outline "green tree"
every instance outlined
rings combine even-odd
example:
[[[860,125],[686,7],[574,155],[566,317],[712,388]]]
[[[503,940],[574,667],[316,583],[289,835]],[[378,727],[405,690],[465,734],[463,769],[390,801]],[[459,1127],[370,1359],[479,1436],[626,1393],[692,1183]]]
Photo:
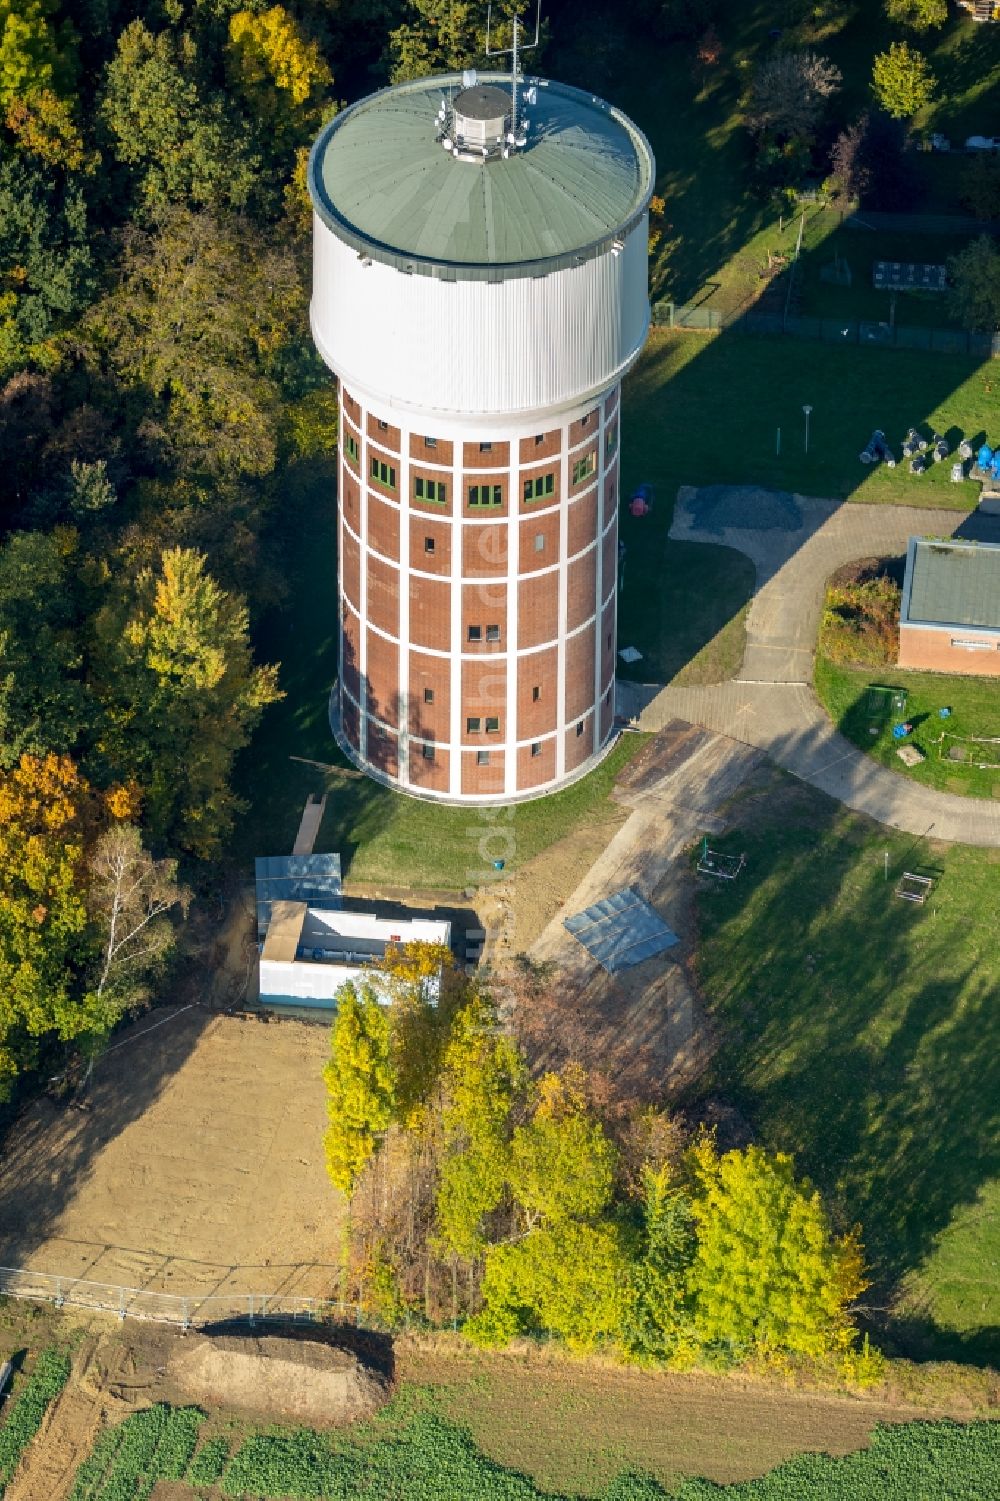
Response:
[[[93,172],[100,160],[96,153],[88,153],[69,104],[50,89],[40,89],[23,96],[14,96],[7,104],[6,123],[22,151],[36,158],[47,166],[69,172]]]
[[[891,43],[887,52],[879,54],[874,58],[872,88],[880,107],[890,116],[896,119],[909,119],[930,102],[935,92],[935,80],[927,60],[920,52],[904,43]]]
[[[690,1194],[667,1165],[657,1166],[647,1163],[642,1172],[642,1224],[630,1271],[630,1292],[625,1323],[625,1341],[632,1353],[642,1357],[682,1363],[695,1357],[699,1343],[694,1326],[688,1280],[696,1247],[695,1226]]]
[[[457,1015],[443,1060],[442,1092],[444,1103],[442,1113],[443,1152],[436,1207],[438,1237],[444,1250],[468,1262],[480,1255],[485,1247],[484,1221],[502,1200],[511,1164],[512,1111],[525,1079],[525,1064],[514,1042],[499,1030],[494,1006],[488,998],[476,994]]]
[[[108,476],[106,461],[100,460],[90,463],[73,459],[63,482],[63,502],[73,520],[82,522],[113,507],[117,500],[117,491]]]
[[[112,1018],[94,991],[83,990],[79,979],[92,953],[84,882],[85,826],[89,789],[68,757],[22,757],[16,768],[0,774],[0,1099],[8,1098],[13,1080],[37,1061],[39,1038],[67,1039],[104,1030]]]
[[[51,751],[61,754],[73,750],[94,718],[94,708],[83,682],[83,657],[73,577],[78,566],[75,532],[59,528],[51,534],[16,532],[0,550],[0,766],[10,768],[24,755],[42,756]]]
[[[75,316],[88,301],[95,287],[93,256],[85,195],[79,181],[15,151],[0,152],[0,378],[27,359],[30,346],[36,345]]]
[[[516,1130],[512,1139],[510,1181],[514,1197],[522,1207],[529,1227],[540,1222],[551,1225],[571,1218],[594,1219],[605,1210],[611,1199],[615,1162],[614,1150],[600,1123],[587,1112],[577,1080],[549,1073],[539,1084],[539,1099],[532,1120]]]
[[[94,632],[94,684],[106,711],[106,726],[100,752],[116,776],[137,779],[145,797],[147,825],[155,841],[208,858],[217,853],[240,805],[229,784],[233,762],[266,705],[280,698],[275,668],[252,664],[247,611],[241,600],[221,589],[205,570],[205,557],[193,550],[176,548],[163,553],[159,570],[146,569],[96,616]]]
[[[701,1341],[738,1353],[771,1356],[785,1352],[815,1357],[847,1353],[855,1337],[848,1308],[866,1284],[857,1233],[835,1238],[818,1194],[808,1183],[795,1180],[792,1159],[786,1154],[769,1155],[756,1146],[718,1156],[708,1140],[693,1148],[692,1163],[697,1186],[691,1201],[698,1242],[689,1277],[696,1328]]]
[[[86,333],[123,385],[142,389],[146,438],[159,441],[183,474],[212,479],[268,475],[276,464],[286,391],[291,395],[299,373],[308,381],[315,367],[313,355],[303,351],[304,293],[291,252],[250,222],[175,209],[162,213],[153,232],[133,231],[127,235],[119,284],[86,318]]]
[[[978,152],[973,154],[961,174],[960,183],[962,203],[969,213],[983,220],[1000,220],[1000,156],[985,152]]]
[[[259,165],[249,148],[247,125],[232,114],[222,93],[205,83],[196,44],[188,33],[150,32],[141,20],[135,20],[120,33],[115,54],[107,68],[99,109],[117,160],[133,170],[140,195],[147,208],[158,209],[173,203],[243,208],[254,190]]]
[[[950,258],[948,265],[952,284],[949,297],[954,315],[965,329],[990,332],[1000,327],[1000,250],[990,235],[982,235],[970,243],[958,254]]]
[[[482,1288],[483,1310],[464,1326],[470,1338],[487,1346],[504,1344],[519,1334],[544,1330],[564,1340],[570,1348],[585,1350],[617,1337],[622,1325],[629,1281],[629,1262],[617,1227],[610,1223],[590,1225],[564,1220],[550,1229],[535,1229],[522,1241],[488,1248]]]
[[[323,97],[334,81],[316,41],[306,37],[294,16],[278,4],[262,12],[240,9],[230,19],[227,52],[230,73],[248,101],[251,116],[270,138],[273,150],[284,156],[309,138],[321,118]]]
[[[49,87],[64,67],[50,19],[54,7],[49,0],[0,0],[0,106],[5,106],[16,96],[24,96]]]
[[[946,23],[948,16],[948,0],[885,0],[885,11],[889,20],[916,32],[922,32],[941,27]]]
[[[405,21],[390,33],[388,48],[392,81],[397,82],[445,71],[454,71],[485,62],[488,10],[487,0],[408,0]],[[493,6],[491,46],[510,46],[509,17],[516,11],[523,16],[526,10],[526,0],[505,0],[505,4]]]
[[[394,1073],[390,1055],[390,1027],[388,1014],[370,985],[347,983],[338,992],[336,1018],[332,1028],[331,1057],[324,1070],[329,1124],[325,1137],[326,1168],[333,1184],[350,1199],[359,1178],[393,1119],[396,1097]]]

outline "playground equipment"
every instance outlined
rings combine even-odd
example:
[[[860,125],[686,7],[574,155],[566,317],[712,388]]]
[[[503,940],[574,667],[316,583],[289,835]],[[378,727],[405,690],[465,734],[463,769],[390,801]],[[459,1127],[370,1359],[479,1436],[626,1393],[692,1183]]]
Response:
[[[895,889],[895,895],[899,898],[920,904],[925,902],[933,887],[933,878],[908,871],[904,871]]]
[[[699,873],[725,880],[735,880],[744,868],[746,863],[746,854],[742,853],[738,855],[726,853],[710,849],[706,835],[702,843],[701,853],[696,868]]]
[[[654,487],[649,484],[640,484],[632,496],[629,507],[632,516],[639,517],[647,515],[652,509],[654,497]]]

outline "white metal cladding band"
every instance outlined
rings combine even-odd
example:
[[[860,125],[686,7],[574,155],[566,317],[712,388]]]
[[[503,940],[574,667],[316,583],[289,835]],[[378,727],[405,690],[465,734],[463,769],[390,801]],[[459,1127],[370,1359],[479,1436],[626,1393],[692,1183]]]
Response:
[[[321,356],[363,405],[385,393],[387,351],[391,352],[393,410],[471,417],[482,413],[494,421],[512,415],[566,408],[589,399],[616,383],[639,355],[649,330],[646,217],[630,233],[621,254],[604,256],[545,276],[496,284],[407,277],[384,265],[361,266],[356,254],[316,218],[311,328]]]

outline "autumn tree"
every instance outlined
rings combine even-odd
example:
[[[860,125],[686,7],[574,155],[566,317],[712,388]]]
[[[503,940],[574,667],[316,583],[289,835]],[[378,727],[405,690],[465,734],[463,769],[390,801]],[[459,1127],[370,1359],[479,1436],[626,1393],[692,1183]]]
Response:
[[[70,69],[65,55],[61,50],[52,19],[55,6],[51,0],[0,0],[0,106],[5,106],[16,97],[25,97],[50,87],[58,79],[64,81]],[[68,43],[69,35],[64,32],[63,41]]]
[[[96,996],[114,1000],[120,1011],[145,999],[144,981],[160,968],[174,946],[175,928],[168,915],[176,907],[186,916],[191,894],[178,884],[176,860],[156,860],[143,848],[140,830],[127,822],[114,822],[99,836],[88,863],[88,908],[101,939],[95,986]]]
[[[524,1061],[515,1045],[498,1027],[495,1008],[487,996],[474,995],[457,1015],[443,1060],[442,1095],[443,1154],[437,1196],[437,1233],[444,1251],[468,1262],[479,1256],[486,1246],[485,1221],[501,1202],[510,1172],[513,1106],[525,1080]]]
[[[962,204],[971,215],[984,220],[1000,220],[1000,156],[985,152],[978,152],[973,154],[961,174],[960,185]]]
[[[179,547],[164,552],[158,570],[145,569],[94,619],[94,685],[108,716],[101,750],[111,770],[121,778],[134,777],[143,789],[146,824],[155,841],[208,858],[217,852],[240,806],[230,784],[234,755],[245,745],[265,706],[281,697],[275,669],[252,664],[246,605],[220,587],[206,570],[204,555]]]
[[[599,1122],[587,1112],[578,1073],[569,1069],[564,1076],[548,1075],[540,1082],[537,1102],[530,1120],[515,1130],[511,1140],[508,1180],[520,1224],[514,1238],[487,1247],[481,1292],[483,1309],[465,1326],[471,1338],[486,1344],[504,1343],[516,1334],[543,1328],[557,1334],[572,1347],[587,1348],[620,1332],[628,1291],[628,1258],[619,1227],[607,1213],[611,1204],[615,1154]]]
[[[285,158],[311,135],[321,118],[324,97],[334,79],[316,41],[307,37],[295,17],[279,4],[264,11],[240,10],[230,17],[227,53],[230,75],[245,96],[259,132],[270,141],[272,151]]]
[[[760,133],[769,132],[779,136],[808,137],[818,122],[826,102],[840,87],[842,80],[840,70],[830,61],[811,52],[782,50],[774,53],[761,64],[754,77],[747,115],[751,128]]]
[[[297,360],[306,359],[311,373],[313,356],[301,354],[305,298],[293,259],[287,248],[249,222],[174,209],[160,214],[154,231],[134,231],[127,235],[120,280],[114,291],[91,311],[84,326],[97,354],[126,387],[140,387],[144,394],[146,439],[157,440],[182,473],[213,479],[268,475],[276,465],[286,389],[292,386]]]
[[[688,1279],[698,1334],[703,1343],[739,1353],[768,1356],[784,1352],[814,1357],[845,1353],[855,1339],[848,1308],[867,1285],[857,1233],[835,1237],[818,1193],[806,1182],[795,1179],[792,1160],[787,1154],[767,1154],[757,1146],[719,1156],[707,1139],[693,1149],[693,1168],[696,1184],[691,1206],[697,1233],[697,1244]]]
[[[254,191],[259,164],[251,152],[246,124],[233,114],[223,93],[207,83],[195,41],[189,33],[152,32],[138,19],[123,29],[107,69],[99,112],[116,158],[133,172],[140,197],[148,210],[178,203],[243,208]]]
[[[95,171],[99,159],[98,155],[87,150],[69,103],[49,88],[32,91],[26,95],[15,95],[7,102],[6,123],[21,151],[36,158],[46,166],[72,173]]]
[[[951,284],[949,299],[954,315],[964,329],[989,332],[1000,328],[1000,250],[990,235],[981,235],[948,261]]]
[[[396,1101],[395,1079],[390,1054],[390,1029],[388,1015],[371,984],[347,982],[337,994],[337,1012],[332,1031],[331,1056],[324,1070],[329,1124],[325,1137],[326,1168],[334,1185],[350,1199],[359,1178],[392,1120]]]
[[[948,16],[948,0],[885,0],[885,12],[890,21],[916,32],[921,32],[942,27],[946,23]]]
[[[70,758],[51,755],[40,757],[24,755],[13,769],[0,773],[0,1098],[6,1098],[17,1075],[35,1064],[41,1038],[65,1040],[106,1030],[113,1019],[113,1009],[81,981],[93,953],[85,892],[85,824],[90,790]]]
[[[927,60],[919,51],[902,42],[891,43],[887,52],[876,55],[873,66],[872,89],[881,108],[894,119],[909,119],[929,103],[935,93],[935,80]]]

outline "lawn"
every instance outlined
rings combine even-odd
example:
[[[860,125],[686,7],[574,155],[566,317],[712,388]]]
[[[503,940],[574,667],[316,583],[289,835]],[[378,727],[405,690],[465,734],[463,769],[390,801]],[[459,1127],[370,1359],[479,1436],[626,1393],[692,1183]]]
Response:
[[[883,765],[922,784],[962,795],[987,798],[1000,796],[1000,683],[995,679],[917,672],[899,669],[843,666],[817,655],[815,670],[815,687],[820,700],[842,733]],[[901,717],[915,726],[908,742],[922,750],[927,758],[917,766],[905,767],[896,753],[899,742],[892,740],[892,724],[901,718],[890,713],[888,695],[878,707],[868,690],[872,683],[905,690],[907,694],[906,711]],[[961,764],[940,753],[956,743],[947,738],[940,744],[940,736],[997,737],[998,744],[968,747],[969,763]],[[974,754],[982,761],[996,762],[994,769],[980,769],[970,758]],[[937,712],[942,707],[951,708],[951,715],[943,721]]]
[[[996,1267],[1000,1230],[1000,953],[996,945],[995,899],[1000,873],[996,852],[933,844],[871,824],[812,790],[777,775],[759,794],[736,804],[724,848],[746,852],[747,866],[739,881],[708,886],[700,892],[698,976],[722,1042],[707,1087],[736,1103],[765,1147],[793,1152],[799,1165],[841,1206],[845,1223],[860,1221],[876,1284],[868,1299],[875,1325],[903,1352],[1000,1361],[1000,1282]],[[922,907],[894,896],[895,883],[904,868],[935,875],[933,892]],[[900,1293],[894,1317],[882,1313]]]
[[[348,766],[333,740],[327,718],[329,690],[337,670],[336,632],[335,497],[333,473],[320,471],[289,476],[274,554],[287,582],[287,601],[265,613],[255,628],[255,650],[260,661],[280,661],[285,699],[268,709],[252,743],[241,756],[236,783],[248,806],[233,839],[233,865],[241,878],[249,879],[254,855],[290,852],[305,801],[311,793],[328,792],[329,798],[316,849],[341,852],[349,879],[396,888],[458,891],[494,876],[493,861],[502,858],[507,873],[571,830],[591,809],[606,802],[620,769],[646,738],[627,734],[593,773],[558,794],[513,808],[450,808],[398,794],[366,778],[337,775]]]

